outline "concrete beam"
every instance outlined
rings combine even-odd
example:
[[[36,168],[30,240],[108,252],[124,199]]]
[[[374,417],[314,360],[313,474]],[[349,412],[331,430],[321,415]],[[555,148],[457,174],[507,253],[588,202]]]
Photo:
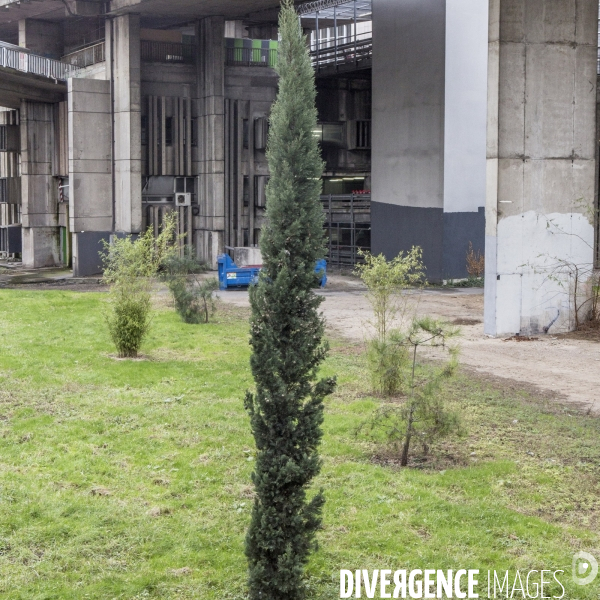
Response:
[[[40,77],[17,72],[11,69],[0,68],[0,105],[9,108],[16,109],[20,108],[22,100],[34,102],[56,103],[64,100],[66,93],[66,83],[62,82],[53,82],[45,78]]]

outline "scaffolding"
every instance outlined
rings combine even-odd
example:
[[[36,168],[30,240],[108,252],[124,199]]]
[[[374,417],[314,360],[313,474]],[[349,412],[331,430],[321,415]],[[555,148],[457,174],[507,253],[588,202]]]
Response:
[[[336,267],[352,267],[362,260],[358,251],[369,251],[371,246],[371,196],[367,193],[355,193],[344,195],[322,195],[321,199],[325,216],[325,223],[326,239],[328,250],[328,265]]]

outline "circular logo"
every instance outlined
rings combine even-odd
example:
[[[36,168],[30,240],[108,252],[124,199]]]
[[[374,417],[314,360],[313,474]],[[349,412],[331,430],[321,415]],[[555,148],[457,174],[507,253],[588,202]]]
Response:
[[[598,574],[598,563],[594,556],[586,552],[580,551],[573,555],[572,570],[573,580],[578,585],[586,585],[592,582]]]

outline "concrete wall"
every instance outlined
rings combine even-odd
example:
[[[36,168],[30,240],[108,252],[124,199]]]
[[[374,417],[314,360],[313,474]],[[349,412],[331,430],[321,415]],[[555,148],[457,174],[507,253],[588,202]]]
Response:
[[[107,52],[107,73],[112,83],[113,97],[114,141],[115,217],[115,231],[127,233],[140,233],[142,223],[141,202],[141,107],[140,82],[141,76],[139,15],[128,14],[113,18],[107,26],[106,48]]]
[[[21,179],[23,242],[23,262],[25,266],[34,268],[59,265],[59,250],[57,206],[57,184],[52,175],[53,137],[54,126],[53,119],[53,105],[49,104],[22,101],[20,112],[21,146]]]
[[[570,329],[573,325],[572,280],[558,265],[562,262],[589,269],[593,260],[594,229],[592,215],[596,191],[596,82],[598,1],[552,2],[545,0],[490,0],[487,173],[485,330],[488,334],[537,333],[551,325],[551,332]]]
[[[373,0],[373,105],[372,178],[372,249],[391,258],[415,245],[422,247],[428,278],[434,280],[466,277],[466,254],[470,240],[477,251],[484,249],[485,163],[487,74],[486,53],[487,4],[478,0]]]
[[[209,17],[197,23],[196,34],[198,52],[197,63],[198,130],[199,134],[197,162],[193,165],[194,171],[199,175],[198,196],[200,213],[197,219],[197,228],[194,240],[199,258],[216,267],[217,255],[223,246],[223,232],[225,228],[225,164],[224,135],[224,30],[225,22],[222,17]]]
[[[99,272],[99,239],[107,239],[113,225],[111,146],[111,102],[109,81],[78,79],[70,79],[68,84],[69,194],[69,228],[73,235],[73,269],[76,276],[90,275]]]
[[[51,58],[58,59],[63,55],[64,46],[63,23],[42,20],[30,19],[24,19],[19,21],[19,45],[26,48],[39,55]]]

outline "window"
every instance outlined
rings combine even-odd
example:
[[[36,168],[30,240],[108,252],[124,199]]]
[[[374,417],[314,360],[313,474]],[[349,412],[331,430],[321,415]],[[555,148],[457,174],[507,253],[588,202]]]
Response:
[[[143,145],[147,145],[148,143],[148,117],[146,116],[142,116],[141,119],[141,144]]]
[[[165,117],[165,146],[172,146],[173,142],[173,117]]]
[[[7,133],[6,126],[2,125],[1,127],[0,125],[0,151],[6,151],[7,149]]]
[[[198,145],[198,119],[194,118],[191,121],[191,138],[192,138],[191,142],[193,147],[197,147]]]
[[[8,202],[7,191],[7,181],[4,177],[3,179],[0,179],[0,203],[3,203]]]
[[[243,204],[244,208],[249,206],[249,177],[244,175],[243,180]]]
[[[248,119],[243,119],[243,148],[248,150],[249,146],[249,123]]]

